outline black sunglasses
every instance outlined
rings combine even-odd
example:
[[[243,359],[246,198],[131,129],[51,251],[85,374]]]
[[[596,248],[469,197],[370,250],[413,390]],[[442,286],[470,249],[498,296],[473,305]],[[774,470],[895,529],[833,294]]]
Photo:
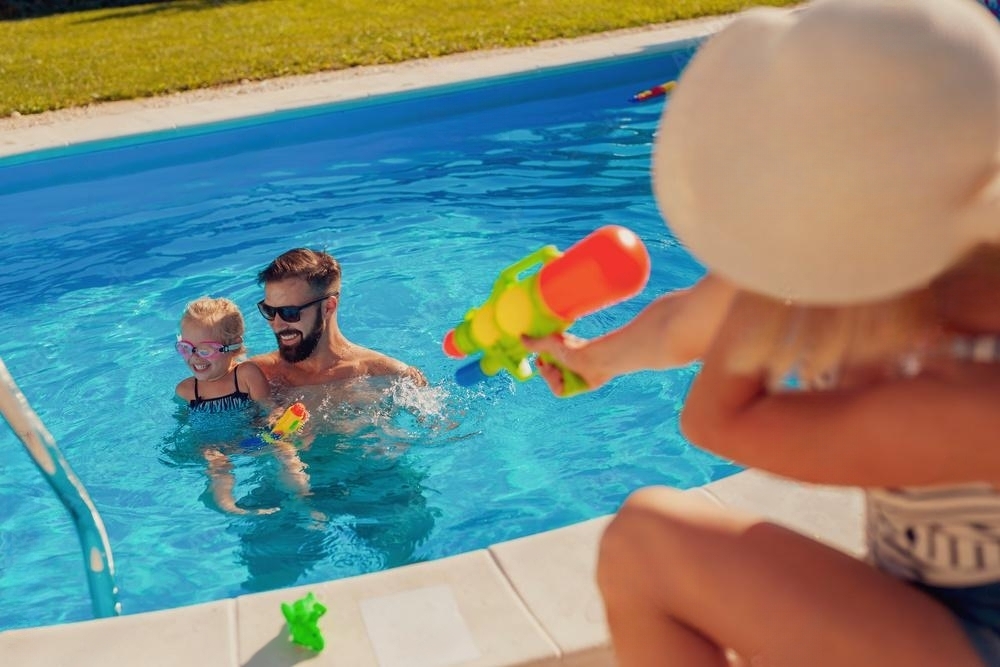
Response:
[[[315,300],[299,306],[273,306],[266,304],[264,299],[257,303],[258,310],[265,319],[272,322],[278,314],[281,318],[285,322],[293,323],[301,320],[301,311],[308,307],[322,302],[331,297],[339,296],[339,291],[325,295]]]

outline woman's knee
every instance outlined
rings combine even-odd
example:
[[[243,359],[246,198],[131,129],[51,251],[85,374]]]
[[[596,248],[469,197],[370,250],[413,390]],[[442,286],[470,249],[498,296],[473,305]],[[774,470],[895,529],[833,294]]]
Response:
[[[600,542],[597,573],[599,586],[613,584],[633,572],[642,580],[652,571],[686,569],[697,565],[706,549],[711,549],[713,544],[723,546],[726,541],[717,539],[745,522],[743,518],[735,515],[703,496],[666,487],[649,487],[635,491],[628,497],[605,530]]]
[[[650,487],[635,491],[626,499],[605,530],[600,541],[597,573],[599,585],[603,586],[614,584],[624,577],[635,575],[642,577],[641,572],[648,572],[648,567],[668,555],[663,550],[677,540],[684,529],[683,492],[665,487]]]
[[[614,546],[621,542],[628,543],[634,539],[652,533],[659,537],[678,536],[687,532],[697,531],[718,521],[727,512],[720,506],[711,502],[705,497],[668,487],[655,486],[643,488],[635,491],[625,500],[606,530],[604,537]]]

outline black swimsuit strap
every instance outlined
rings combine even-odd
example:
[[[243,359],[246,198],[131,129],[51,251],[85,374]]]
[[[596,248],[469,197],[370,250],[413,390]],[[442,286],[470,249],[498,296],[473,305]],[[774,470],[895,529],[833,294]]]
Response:
[[[240,390],[238,382],[238,366],[233,368],[234,378],[234,388],[235,392],[240,393]],[[194,396],[196,401],[200,401],[201,399],[198,393],[198,382],[197,378],[194,378]]]

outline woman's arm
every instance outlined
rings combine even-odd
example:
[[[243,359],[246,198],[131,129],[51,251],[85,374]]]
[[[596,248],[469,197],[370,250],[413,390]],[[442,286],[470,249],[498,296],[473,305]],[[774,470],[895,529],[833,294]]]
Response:
[[[735,303],[732,317],[723,325],[688,396],[681,420],[684,433],[693,443],[738,463],[808,482],[839,485],[880,486],[924,485],[976,481],[1000,482],[1000,367],[975,367],[948,377],[926,376],[905,380],[895,380],[856,389],[808,392],[767,393],[762,376],[736,375],[727,370],[727,351],[751,323],[740,315],[740,302]]]
[[[537,339],[524,339],[524,346],[533,352],[546,353],[562,366],[578,373],[592,390],[617,376],[642,370],[673,368],[687,365],[703,356],[727,312],[736,290],[730,284],[709,274],[690,288],[669,293],[659,297],[624,326],[601,337],[585,340],[569,335],[555,335]],[[561,372],[542,361],[539,365],[540,372],[558,396],[563,392]]]

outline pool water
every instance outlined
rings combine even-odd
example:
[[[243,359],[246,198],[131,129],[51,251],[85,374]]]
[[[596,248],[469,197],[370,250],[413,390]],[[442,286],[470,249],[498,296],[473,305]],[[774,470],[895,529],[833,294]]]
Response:
[[[628,226],[645,241],[654,265],[649,285],[638,297],[576,322],[571,331],[589,337],[625,323],[659,293],[693,283],[703,272],[665,229],[649,189],[650,148],[663,101],[630,105],[630,94],[674,77],[697,45],[685,44],[636,56],[114,141],[0,159],[0,285],[3,295],[0,355],[87,488],[108,527],[124,614],[349,576],[452,555],[607,514],[633,489],[650,483],[690,488],[732,473],[738,468],[691,447],[678,432],[677,416],[693,370],[635,374],[573,399],[556,400],[538,378],[521,384],[502,374],[467,389],[453,382],[459,363],[441,354],[441,337],[486,297],[499,271],[544,244],[566,248],[606,223]],[[294,391],[311,408],[313,440],[301,450],[312,493],[293,494],[272,451],[232,452],[237,497],[245,508],[281,508],[263,516],[227,516],[212,505],[200,449],[206,442],[233,443],[246,434],[243,425],[204,426],[190,420],[172,394],[187,369],[172,348],[185,303],[204,294],[235,299],[245,313],[251,354],[274,348],[274,338],[253,305],[263,295],[254,275],[275,256],[296,245],[328,249],[343,263],[344,275],[339,320],[347,337],[421,367],[431,382],[426,389],[379,379]],[[0,429],[0,630],[88,619],[92,613],[79,545],[68,516],[11,430]]]

